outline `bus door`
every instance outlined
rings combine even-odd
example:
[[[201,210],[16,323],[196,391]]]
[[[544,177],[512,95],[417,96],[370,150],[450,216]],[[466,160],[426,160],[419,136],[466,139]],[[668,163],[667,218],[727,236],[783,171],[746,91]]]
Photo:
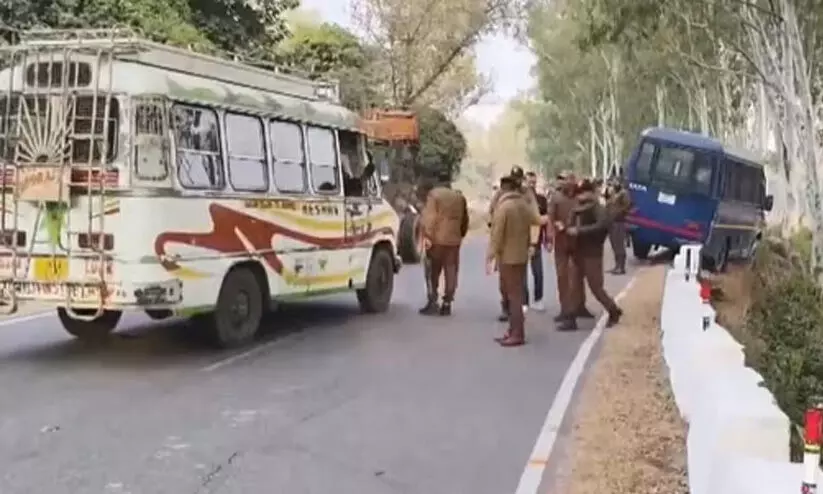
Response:
[[[366,163],[365,142],[361,135],[354,132],[342,130],[338,132],[345,198],[345,228],[346,244],[348,248],[347,265],[347,271],[351,276],[351,280],[353,284],[361,283],[365,278],[372,246],[367,236],[372,227],[372,214],[379,197],[375,198],[369,185],[373,179],[362,176]]]
[[[635,210],[630,220],[635,226],[647,231],[646,235],[638,234],[642,242],[670,247],[691,242],[702,242],[707,235],[716,206],[712,188],[715,182],[716,155],[710,152],[678,146],[666,142],[645,141],[636,160],[629,186]]]

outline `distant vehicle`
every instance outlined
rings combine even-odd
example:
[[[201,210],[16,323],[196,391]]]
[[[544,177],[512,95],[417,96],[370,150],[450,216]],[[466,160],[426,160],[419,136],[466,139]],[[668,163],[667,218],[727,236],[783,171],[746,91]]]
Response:
[[[745,259],[752,255],[760,238],[764,222],[764,212],[770,211],[773,205],[773,197],[766,194],[766,180],[762,165],[744,153],[729,150],[716,140],[699,134],[663,128],[651,128],[644,131],[627,165],[628,186],[634,207],[627,219],[635,257],[645,259],[653,247],[658,246],[676,250],[685,243],[703,243],[704,266],[711,270],[724,271],[730,259]]]
[[[144,311],[155,320],[173,315],[195,316],[221,347],[248,343],[259,329],[262,315],[275,300],[354,290],[364,312],[383,312],[390,306],[394,276],[401,264],[396,247],[399,216],[382,196],[380,179],[367,155],[365,130],[358,115],[341,106],[336,85],[145,41],[120,30],[39,30],[24,34],[19,44],[1,48],[13,63],[0,73],[0,282],[5,310],[14,312],[20,299],[53,303],[66,330],[79,338],[100,338],[114,329],[124,310]]]

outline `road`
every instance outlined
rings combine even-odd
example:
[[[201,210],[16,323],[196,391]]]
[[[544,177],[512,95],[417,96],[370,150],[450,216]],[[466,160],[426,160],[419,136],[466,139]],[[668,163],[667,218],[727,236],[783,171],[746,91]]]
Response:
[[[378,316],[359,315],[353,294],[285,306],[266,323],[267,330],[257,345],[241,353],[214,352],[191,335],[197,329],[179,321],[157,323],[137,314],[125,316],[117,336],[106,347],[88,347],[66,336],[53,315],[0,322],[0,491],[4,494],[193,493],[352,493],[499,494],[514,491],[561,380],[593,322],[576,333],[555,332],[550,316],[557,311],[553,272],[547,268],[547,301],[554,303],[546,314],[529,313],[527,325],[528,346],[504,350],[492,341],[504,328],[497,320],[498,300],[496,280],[483,274],[483,242],[475,238],[464,247],[459,291],[452,318],[425,318],[416,313],[424,295],[419,266],[405,267],[396,283],[393,308]],[[614,294],[628,277],[609,279]],[[600,309],[592,299],[590,309]]]

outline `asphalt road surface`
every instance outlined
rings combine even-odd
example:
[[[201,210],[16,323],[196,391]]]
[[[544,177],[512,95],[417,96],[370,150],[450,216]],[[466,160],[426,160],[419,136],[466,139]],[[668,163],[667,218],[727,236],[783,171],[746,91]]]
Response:
[[[483,242],[477,238],[464,246],[459,291],[452,318],[418,316],[424,290],[419,266],[404,267],[396,283],[393,307],[388,313],[375,316],[359,315],[353,294],[289,305],[271,317],[259,344],[243,352],[216,352],[198,341],[195,328],[182,321],[154,322],[139,314],[125,316],[116,337],[105,347],[88,347],[66,335],[53,314],[0,321],[0,494],[126,493],[359,494],[405,493],[442,494],[500,494],[514,492],[563,375],[594,322],[573,333],[557,333],[550,318],[557,310],[553,271],[546,262],[547,313],[528,313],[527,346],[504,350],[492,340],[505,328],[495,320],[499,310],[496,279],[483,274]],[[614,294],[628,280],[628,276],[608,279]],[[589,308],[601,310],[590,296]]]

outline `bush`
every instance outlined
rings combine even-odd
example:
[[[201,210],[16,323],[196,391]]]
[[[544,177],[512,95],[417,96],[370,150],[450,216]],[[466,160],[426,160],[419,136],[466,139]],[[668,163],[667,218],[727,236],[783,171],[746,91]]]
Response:
[[[744,331],[747,363],[763,376],[765,385],[775,397],[781,409],[785,411],[794,425],[802,426],[803,414],[812,397],[823,396],[823,291],[814,278],[808,274],[804,254],[797,252],[798,246],[793,242],[785,242],[770,239],[762,244],[751,266],[751,301],[746,315]],[[795,426],[792,436],[792,458],[796,460],[802,456],[802,435],[795,434]]]

